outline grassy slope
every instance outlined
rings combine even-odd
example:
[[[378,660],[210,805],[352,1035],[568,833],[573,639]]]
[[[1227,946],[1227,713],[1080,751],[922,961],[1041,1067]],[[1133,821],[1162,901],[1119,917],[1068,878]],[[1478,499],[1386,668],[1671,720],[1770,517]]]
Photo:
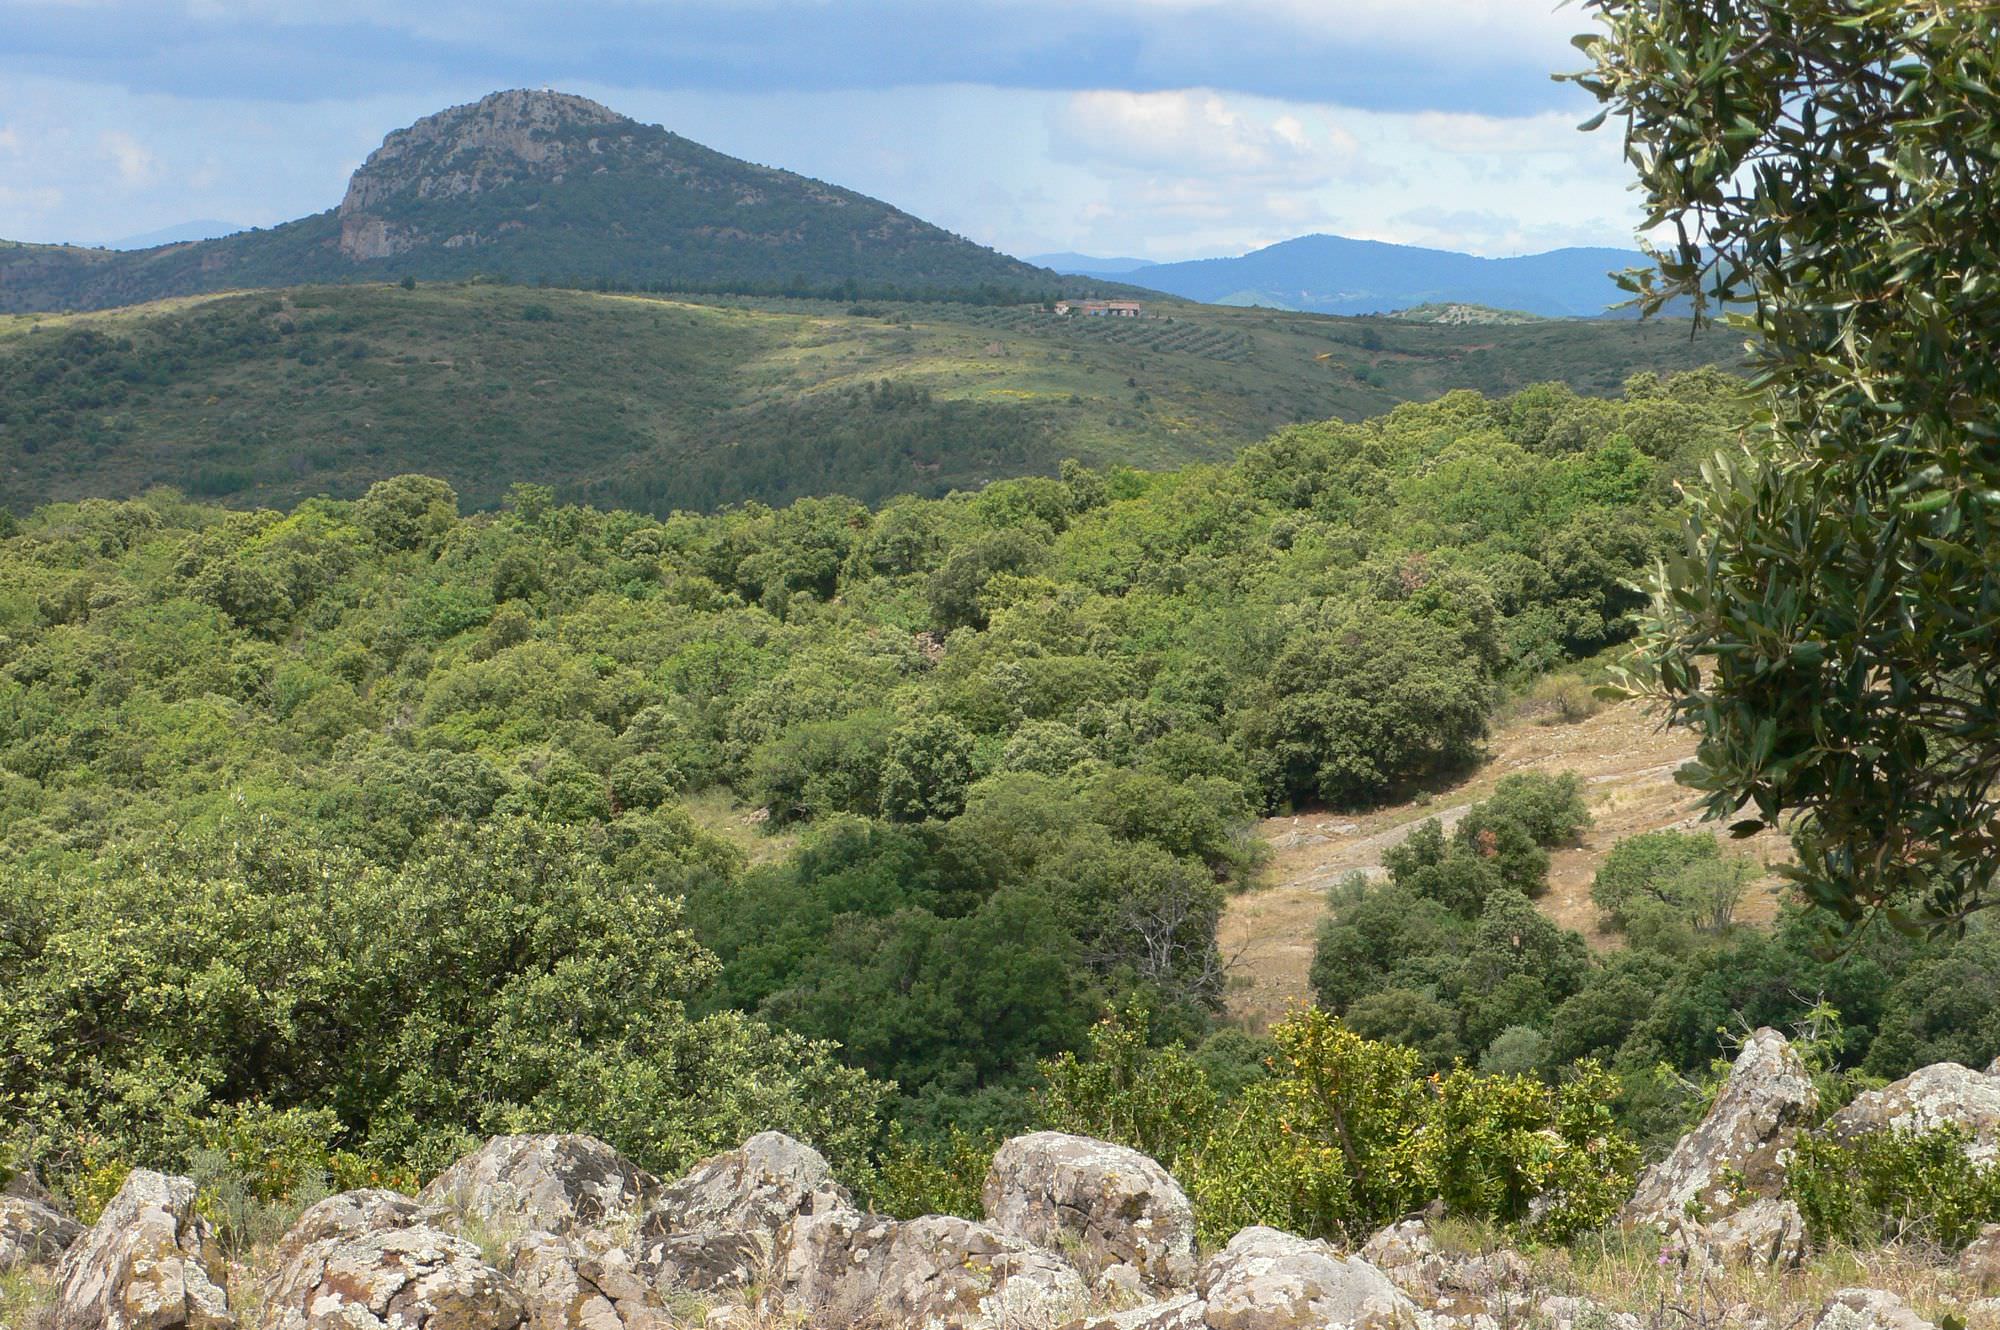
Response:
[[[1447,327],[1175,304],[1170,321],[1061,320],[1033,309],[929,304],[856,306],[784,300],[688,300],[481,285],[323,287],[189,299],[93,315],[0,317],[0,502],[17,509],[50,499],[131,494],[162,483],[237,502],[285,505],[314,494],[353,495],[381,476],[415,470],[445,475],[472,505],[492,503],[515,480],[551,484],[597,501],[660,509],[839,490],[871,501],[896,492],[936,493],[1005,475],[1049,470],[1064,456],[1149,467],[1222,457],[1290,420],[1365,416],[1462,386],[1497,392],[1556,378],[1585,391],[1612,391],[1629,373],[1723,360],[1733,348],[1722,336],[1690,342],[1684,326],[1550,321],[1517,327]],[[72,334],[80,329],[104,334],[89,351]],[[867,389],[886,380],[903,391],[886,396]]]

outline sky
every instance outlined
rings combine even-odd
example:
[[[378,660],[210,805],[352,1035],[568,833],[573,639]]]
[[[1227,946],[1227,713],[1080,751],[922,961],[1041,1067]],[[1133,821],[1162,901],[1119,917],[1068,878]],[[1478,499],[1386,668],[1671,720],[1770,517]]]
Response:
[[[548,86],[578,93],[731,154],[867,192],[982,243],[1022,256],[1061,251],[1163,260],[1233,254],[1313,231],[1507,256],[1576,244],[1630,245],[1640,212],[1614,130],[1578,133],[1595,104],[1550,73],[1580,66],[1569,38],[1590,26],[1582,9],[1537,0],[567,0],[0,0],[0,238],[106,244],[199,220],[267,226],[335,206],[348,176],[392,128],[500,88]]]

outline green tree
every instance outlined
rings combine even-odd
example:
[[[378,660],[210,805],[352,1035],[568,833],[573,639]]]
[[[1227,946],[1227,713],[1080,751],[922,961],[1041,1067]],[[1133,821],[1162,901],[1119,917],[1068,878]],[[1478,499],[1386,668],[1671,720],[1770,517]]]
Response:
[[[1579,40],[1593,67],[1574,77],[1624,124],[1627,152],[1649,201],[1647,227],[1671,227],[1678,240],[1635,285],[1649,310],[1676,298],[1733,302],[1733,320],[1754,337],[1752,364],[1766,403],[1755,447],[1717,458],[1689,509],[1685,546],[1666,563],[1635,676],[1703,737],[1686,779],[1745,832],[1802,814],[1816,829],[1794,875],[1816,905],[1852,925],[1882,908],[1921,919],[1956,921],[1994,900],[1993,874],[2000,861],[2000,615],[2000,371],[2000,217],[1993,164],[2000,147],[1992,90],[2000,80],[2000,35],[1990,6],[1836,0],[1587,0],[1604,30]]]

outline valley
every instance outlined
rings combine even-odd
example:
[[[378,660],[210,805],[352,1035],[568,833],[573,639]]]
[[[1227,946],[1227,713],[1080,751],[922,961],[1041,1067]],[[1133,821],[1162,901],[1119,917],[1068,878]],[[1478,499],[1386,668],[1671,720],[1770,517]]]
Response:
[[[1059,317],[1040,307],[655,296],[480,284],[309,287],[189,298],[97,314],[0,316],[0,503],[19,510],[50,500],[135,495],[157,484],[236,504],[289,504],[314,495],[355,496],[376,480],[414,470],[444,477],[475,508],[494,505],[513,483],[549,484],[566,497],[659,513],[840,492],[872,503],[899,493],[937,495],[1008,476],[1052,473],[1060,459],[1149,468],[1226,459],[1283,424],[1331,418],[1357,420],[1460,388],[1498,394],[1553,380],[1590,395],[1613,394],[1629,375],[1726,362],[1737,353],[1732,338],[1666,323],[1541,321],[1515,326],[1436,325],[1158,302],[1138,321]]]
[[[1584,779],[1592,824],[1574,844],[1556,848],[1539,910],[1559,925],[1582,934],[1600,954],[1626,945],[1622,936],[1605,928],[1601,912],[1589,897],[1592,880],[1611,848],[1625,837],[1667,830],[1692,830],[1716,836],[1733,851],[1767,864],[1791,858],[1784,839],[1770,832],[1732,845],[1718,826],[1701,822],[1695,794],[1675,782],[1674,772],[1694,755],[1695,737],[1685,730],[1665,730],[1647,703],[1618,703],[1572,724],[1552,724],[1539,715],[1502,720],[1488,742],[1488,755],[1475,774],[1421,796],[1352,814],[1311,811],[1264,818],[1257,833],[1272,852],[1261,883],[1229,897],[1218,927],[1218,943],[1231,970],[1226,1001],[1230,1019],[1245,1028],[1261,1032],[1314,999],[1309,977],[1318,925],[1328,912],[1327,892],[1352,873],[1383,882],[1382,855],[1428,818],[1437,818],[1448,830],[1505,775],[1574,772]],[[1770,924],[1780,896],[1778,879],[1765,875],[1736,913],[1744,923]]]

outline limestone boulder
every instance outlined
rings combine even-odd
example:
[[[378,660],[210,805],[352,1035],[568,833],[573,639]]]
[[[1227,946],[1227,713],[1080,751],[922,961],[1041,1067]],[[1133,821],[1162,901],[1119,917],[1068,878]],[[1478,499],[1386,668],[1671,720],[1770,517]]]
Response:
[[[1879,1090],[1866,1092],[1828,1119],[1825,1129],[1837,1140],[1847,1141],[1872,1132],[1893,1129],[1928,1131],[1949,1125],[1963,1129],[1971,1138],[1966,1151],[1975,1162],[1988,1165],[2000,1158],[2000,1077],[1948,1062],[1929,1065]]]
[[[1813,1330],[1937,1330],[1933,1324],[1920,1316],[1899,1296],[1882,1290],[1850,1288],[1838,1291],[1827,1303],[1814,1323]]]
[[[48,1204],[16,1196],[0,1196],[0,1273],[28,1266],[52,1265],[83,1233],[81,1226]]]
[[[642,1220],[633,1249],[635,1261],[661,1288],[712,1291],[742,1288],[764,1279],[774,1260],[781,1232],[798,1216],[852,1210],[852,1200],[820,1153],[782,1133],[768,1132],[751,1137],[742,1147],[707,1159],[681,1178],[663,1186]]]
[[[195,1212],[196,1185],[190,1178],[169,1176],[149,1170],[133,1170],[93,1227],[70,1244],[57,1269],[58,1289],[51,1330],[228,1330],[235,1325],[222,1274],[226,1267],[209,1224]]]
[[[1087,1289],[1078,1271],[1059,1256],[983,1225],[947,1215],[905,1221],[848,1210],[801,1216],[789,1227],[778,1276],[772,1287],[770,1310],[820,1328],[879,1325],[918,1330],[1006,1330],[1062,1324],[1078,1316],[1087,1301]]]
[[[1960,1254],[1957,1264],[1957,1273],[1969,1292],[1985,1295],[2000,1295],[2000,1223],[1984,1225],[1977,1237]]]
[[[1626,1227],[1653,1226],[1668,1231],[1692,1215],[1700,1223],[1714,1223],[1757,1198],[1776,1198],[1782,1191],[1787,1166],[1798,1135],[1817,1105],[1817,1093],[1802,1061],[1780,1032],[1765,1026],[1747,1039],[1707,1116],[1665,1158],[1645,1171],[1619,1222]]]
[[[1122,1311],[1084,1317],[1068,1323],[1062,1330],[1206,1330],[1205,1303],[1197,1294],[1183,1293],[1163,1300],[1147,1303]]]
[[[780,1132],[765,1132],[751,1137],[740,1148],[711,1157],[677,1180],[662,1187],[647,1216],[648,1225],[671,1233],[705,1229],[762,1229],[775,1232],[797,1215],[853,1206],[848,1193],[834,1179],[830,1165],[816,1150]]]
[[[659,1187],[656,1179],[595,1138],[573,1134],[498,1136],[449,1167],[420,1192],[419,1202],[450,1215],[452,1225],[476,1224],[486,1236],[504,1241],[541,1231],[567,1237],[599,1229],[614,1235],[601,1239],[600,1245],[615,1245],[632,1234]]]
[[[1533,1271],[1524,1257],[1505,1247],[1486,1252],[1460,1253],[1439,1250],[1426,1220],[1409,1218],[1374,1234],[1357,1255],[1383,1273],[1421,1309],[1466,1324],[1502,1324],[1518,1318]]]
[[[981,1194],[990,1225],[1034,1245],[1069,1252],[1088,1279],[1119,1265],[1132,1267],[1152,1290],[1175,1291],[1191,1288],[1197,1275],[1194,1215],[1183,1189],[1159,1163],[1134,1150],[1095,1139],[1055,1132],[1040,1132],[1007,1140],[996,1153]]]
[[[62,1212],[64,1208],[57,1199],[42,1183],[33,1169],[22,1167],[5,1174],[4,1181],[0,1181],[0,1197],[8,1197],[35,1202],[49,1209]]]
[[[550,1233],[537,1232],[510,1244],[503,1261],[527,1310],[526,1330],[671,1330],[673,1322],[650,1277],[636,1266],[630,1253],[620,1248],[596,1250]]]
[[[1426,1319],[1413,1302],[1381,1271],[1363,1259],[1343,1256],[1327,1243],[1305,1239],[1262,1226],[1243,1229],[1203,1267],[1199,1289],[1205,1301],[1204,1320],[1211,1330],[1319,1330],[1334,1325],[1349,1330],[1414,1330]]]
[[[1688,1250],[1713,1265],[1787,1270],[1802,1263],[1806,1253],[1806,1232],[1803,1216],[1791,1200],[1765,1197],[1732,1212],[1710,1225],[1686,1224],[1679,1231],[1679,1238]]]
[[[424,1224],[347,1232],[322,1221],[319,1236],[285,1241],[290,1254],[267,1287],[263,1323],[264,1330],[519,1330],[527,1324],[527,1307],[516,1287],[469,1242]]]
[[[307,1209],[280,1240],[273,1262],[283,1269],[308,1248],[324,1242],[434,1223],[439,1213],[404,1195],[385,1189],[356,1189],[323,1199]]]

